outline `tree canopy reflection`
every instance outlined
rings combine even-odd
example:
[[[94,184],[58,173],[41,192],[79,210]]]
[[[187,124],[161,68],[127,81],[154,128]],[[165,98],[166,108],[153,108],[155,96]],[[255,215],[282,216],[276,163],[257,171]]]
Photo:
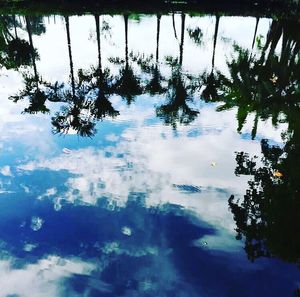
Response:
[[[0,16],[0,32],[1,30],[0,39],[0,65],[8,69],[18,69],[23,66],[27,66],[31,65],[33,56],[38,56],[36,50],[32,51],[31,45],[25,40],[20,38],[17,33],[18,29],[23,30],[25,29],[23,25],[20,20],[17,20],[16,16]],[[11,32],[13,29],[13,33]]]
[[[29,106],[24,109],[24,113],[28,113],[33,114],[41,112],[42,113],[49,113],[50,111],[45,104],[47,100],[52,101],[58,101],[57,94],[58,85],[56,84],[52,85],[43,80],[39,74],[37,68],[36,61],[39,57],[33,43],[32,35],[35,34],[39,35],[45,32],[45,27],[43,23],[41,18],[34,18],[26,16],[25,21],[26,30],[28,34],[29,43],[28,46],[30,63],[27,63],[27,59],[21,61],[27,66],[33,66],[33,74],[27,72],[23,73],[25,88],[17,95],[11,96],[10,99],[17,103],[20,100],[27,99],[29,102]],[[25,47],[27,48],[26,42],[21,41],[26,45]]]
[[[117,78],[115,88],[115,93],[126,99],[127,104],[130,105],[133,101],[135,96],[142,94],[143,90],[141,86],[139,78],[135,75],[134,71],[129,62],[128,41],[128,20],[129,16],[126,14],[122,17],[124,18],[125,48],[125,65],[122,66],[119,72],[119,76]],[[123,60],[118,60],[121,61]]]
[[[75,81],[73,66],[71,43],[70,35],[69,20],[67,16],[65,18],[70,66],[71,90],[67,90],[62,94],[63,100],[69,104],[61,108],[61,111],[56,113],[52,120],[55,133],[67,134],[71,129],[81,136],[93,136],[96,131],[95,126],[97,120],[103,120],[106,116],[113,117],[117,116],[120,113],[114,109],[108,98],[112,93],[112,78],[108,69],[102,70],[100,31],[99,16],[95,15],[96,32],[97,38],[98,62],[98,66],[88,71],[78,70],[78,79]]]
[[[95,15],[95,26],[98,61],[97,65],[88,69],[81,69],[75,73],[74,68],[69,17],[65,16],[66,38],[70,69],[70,80],[66,83],[45,81],[38,72],[36,62],[39,57],[33,43],[32,35],[45,33],[45,26],[40,18],[25,17],[25,24],[19,22],[15,17],[2,18],[3,43],[7,44],[3,53],[9,52],[9,41],[22,43],[28,52],[27,59],[9,58],[6,54],[2,54],[6,67],[25,67],[24,76],[24,89],[17,95],[11,97],[15,102],[27,98],[29,105],[24,111],[29,113],[50,112],[47,102],[60,102],[63,106],[52,118],[53,132],[65,134],[73,131],[82,136],[94,136],[96,123],[107,117],[115,118],[119,113],[113,106],[109,98],[114,94],[121,96],[129,106],[141,94],[160,95],[166,101],[156,106],[156,114],[165,124],[170,125],[175,129],[179,124],[188,124],[195,120],[199,114],[190,104],[198,95],[207,102],[217,102],[224,103],[217,108],[221,111],[237,107],[238,130],[240,133],[249,114],[255,114],[251,138],[255,138],[259,121],[272,118],[274,125],[283,121],[288,121],[288,109],[298,107],[300,69],[299,65],[299,38],[295,29],[295,22],[273,19],[264,43],[261,36],[257,36],[259,18],[256,19],[252,47],[248,49],[243,48],[236,43],[233,44],[233,56],[227,60],[228,74],[223,73],[215,66],[215,60],[221,16],[215,15],[214,35],[211,39],[212,49],[211,71],[206,70],[197,77],[185,72],[183,65],[185,33],[200,47],[203,43],[203,30],[199,27],[186,29],[185,20],[186,16],[183,12],[180,16],[181,33],[176,32],[175,16],[173,22],[174,35],[178,43],[179,57],[166,57],[160,59],[159,54],[161,15],[156,14],[156,54],[147,57],[142,53],[129,52],[129,14],[124,14],[124,58],[116,57],[107,60],[119,68],[119,74],[112,74],[109,68],[102,68],[101,43],[101,34],[110,28],[107,22],[100,28],[100,15]],[[29,42],[18,40],[18,30],[27,30]],[[170,69],[168,77],[161,74],[161,67]],[[27,71],[28,67],[33,67],[33,75]]]
[[[299,131],[295,131],[283,148],[274,145],[270,145],[267,140],[262,140],[261,145],[263,156],[261,161],[263,165],[257,165],[257,161],[244,152],[237,153],[236,158],[237,163],[236,174],[241,175],[252,175],[246,194],[241,202],[237,201],[232,195],[229,200],[229,205],[235,219],[237,227],[237,239],[245,238],[245,249],[250,260],[254,260],[262,256],[277,257],[290,262],[300,264],[300,240],[298,235],[300,227],[299,215],[300,207],[299,193],[300,189],[300,176],[297,169],[300,164],[300,144]]]
[[[213,82],[214,88],[209,92],[210,96],[203,96],[211,101],[225,103],[218,108],[220,111],[237,107],[238,132],[241,131],[248,115],[251,113],[255,113],[255,119],[252,131],[252,138],[255,138],[257,131],[258,119],[264,120],[271,118],[274,124],[278,123],[281,113],[286,114],[285,110],[290,108],[298,108],[300,91],[299,86],[300,75],[299,66],[299,38],[296,32],[295,22],[281,21],[274,20],[271,24],[267,36],[265,45],[258,44],[257,54],[234,43],[234,53],[232,58],[227,62],[229,73],[229,77],[218,71],[214,77]],[[279,40],[282,40],[281,49],[279,53],[274,51],[278,45]],[[204,83],[209,90],[211,85],[210,80]]]
[[[260,162],[256,158],[249,156],[247,152],[237,152],[236,157],[237,166],[235,171],[236,175],[247,175],[251,176],[246,193],[240,202],[232,195],[229,200],[229,205],[237,225],[237,239],[245,238],[245,249],[250,260],[254,260],[260,257],[277,257],[289,262],[300,263],[299,217],[300,205],[299,194],[300,176],[297,169],[300,161],[299,114],[299,85],[300,80],[299,63],[299,38],[293,23],[282,21],[272,21],[265,44],[259,44],[257,53],[244,49],[237,45],[234,46],[236,56],[228,62],[229,76],[218,73],[219,86],[217,95],[213,100],[224,102],[218,109],[223,110],[237,107],[238,132],[242,129],[248,115],[253,112],[255,116],[252,132],[252,138],[256,138],[258,121],[271,118],[274,126],[280,123],[288,123],[288,130],[282,135],[284,143],[283,147],[270,144],[265,138],[261,142],[261,149],[263,156]],[[280,39],[282,42],[280,51],[276,50]]]
[[[193,89],[192,79],[188,76],[184,75],[182,70],[183,56],[184,47],[185,25],[185,14],[181,14],[181,37],[179,45],[179,58],[167,57],[166,61],[171,67],[171,76],[168,81],[167,103],[157,107],[156,112],[157,116],[164,120],[165,124],[170,125],[175,129],[178,123],[188,125],[197,117],[199,112],[193,109],[189,106],[187,102],[193,99]]]

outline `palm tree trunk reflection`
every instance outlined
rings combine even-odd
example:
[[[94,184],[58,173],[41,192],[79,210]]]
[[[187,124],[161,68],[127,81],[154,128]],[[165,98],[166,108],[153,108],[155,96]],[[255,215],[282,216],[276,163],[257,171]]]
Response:
[[[65,16],[65,21],[67,36],[68,52],[69,56],[70,70],[71,83],[72,89],[72,93],[75,98],[75,86],[74,71],[72,55],[71,41],[70,34],[69,17],[67,16]]]
[[[25,16],[27,32],[28,32],[29,42],[31,50],[32,55],[32,59],[34,72],[35,79],[37,88],[38,88],[38,81],[39,81],[37,69],[36,64],[35,53],[33,43],[32,37],[32,33],[30,21],[28,16]]]
[[[213,72],[215,64],[215,56],[217,40],[219,27],[219,22],[220,18],[219,15],[216,15],[215,29],[214,34],[213,48],[212,63],[212,72]]]
[[[182,66],[183,58],[183,49],[184,43],[185,27],[185,15],[183,12],[181,15],[181,33],[180,50],[180,56],[179,63],[180,67]]]

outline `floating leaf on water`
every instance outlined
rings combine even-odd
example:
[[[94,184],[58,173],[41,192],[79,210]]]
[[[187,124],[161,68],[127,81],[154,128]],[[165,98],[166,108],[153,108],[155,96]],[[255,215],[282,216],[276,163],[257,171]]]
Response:
[[[273,176],[276,177],[283,177],[283,174],[282,173],[278,171],[274,171]]]
[[[122,228],[122,232],[124,235],[131,236],[132,232],[132,231],[128,226],[127,228],[126,226]]]
[[[63,153],[68,154],[69,154],[73,151],[67,148],[63,148],[62,152],[63,150]]]

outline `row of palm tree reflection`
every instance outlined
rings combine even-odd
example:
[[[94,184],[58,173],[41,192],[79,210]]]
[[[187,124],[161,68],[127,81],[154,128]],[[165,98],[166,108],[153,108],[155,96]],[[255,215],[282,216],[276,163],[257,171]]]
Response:
[[[90,136],[94,134],[95,121],[91,118],[98,120],[108,116],[118,116],[117,112],[108,101],[110,95],[117,94],[123,97],[128,104],[132,103],[137,95],[145,93],[166,95],[166,104],[157,108],[157,115],[176,129],[177,123],[188,124],[198,116],[199,112],[191,108],[188,103],[201,90],[200,97],[207,101],[225,103],[217,109],[224,110],[237,107],[238,130],[240,133],[249,113],[255,113],[255,119],[251,138],[255,138],[259,119],[264,120],[271,117],[275,125],[282,109],[293,104],[297,105],[298,95],[298,70],[297,72],[299,46],[294,24],[286,21],[272,21],[264,47],[260,37],[256,38],[259,20],[257,18],[251,51],[234,44],[235,55],[227,63],[230,75],[226,76],[219,71],[215,69],[215,55],[220,17],[216,16],[213,44],[212,63],[211,71],[195,77],[182,71],[185,30],[185,14],[181,14],[181,36],[179,42],[179,58],[165,57],[166,64],[171,67],[171,74],[169,79],[164,78],[160,73],[159,52],[160,22],[161,16],[157,15],[156,59],[128,51],[128,15],[124,15],[125,41],[125,61],[119,58],[111,58],[109,61],[120,66],[119,76],[112,76],[108,68],[102,70],[101,55],[101,45],[99,16],[95,14],[98,56],[98,66],[87,71],[79,70],[76,79],[74,72],[69,22],[69,18],[65,17],[70,67],[70,89],[58,82],[51,84],[42,80],[37,71],[36,61],[39,57],[33,45],[32,36],[32,27],[42,26],[40,20],[25,18],[29,42],[19,39],[15,29],[15,38],[11,38],[8,28],[1,30],[12,39],[8,45],[1,62],[7,68],[18,68],[23,65],[33,65],[34,75],[24,74],[25,88],[16,96],[10,97],[15,101],[25,98],[29,99],[30,105],[24,112],[32,113],[49,111],[45,104],[46,100],[70,103],[69,111],[65,108],[58,120],[54,120],[56,132],[67,133],[69,126],[77,131],[81,136]],[[197,44],[201,44],[202,34],[201,28],[188,29],[189,35]],[[135,73],[131,63],[136,63],[149,78],[145,82]],[[282,44],[281,54],[274,53],[280,39]],[[13,22],[14,26],[18,26],[15,17],[7,22]],[[256,39],[259,55],[254,49]],[[175,24],[174,35],[178,40]],[[21,48],[14,44],[24,44]],[[63,113],[67,121],[63,122]],[[6,57],[10,54],[15,57]],[[69,122],[72,117],[74,122]]]
[[[98,56],[98,65],[88,70],[79,70],[76,76],[74,72],[70,32],[69,17],[64,17],[66,30],[70,67],[70,86],[57,82],[51,84],[43,80],[38,73],[35,61],[39,58],[32,41],[32,27],[29,17],[25,18],[27,31],[29,36],[29,65],[33,67],[33,76],[25,72],[24,77],[25,88],[17,95],[9,97],[16,102],[22,99],[27,99],[30,106],[23,111],[27,113],[50,112],[46,105],[46,101],[68,103],[52,118],[53,132],[65,134],[72,130],[76,131],[81,136],[92,136],[96,133],[95,126],[97,121],[107,117],[115,117],[120,113],[113,108],[108,98],[113,94],[120,95],[129,105],[134,101],[136,96],[146,93],[151,95],[160,94],[166,94],[167,103],[157,108],[157,115],[176,129],[177,123],[187,124],[194,120],[199,112],[194,110],[188,105],[188,101],[192,99],[192,92],[196,87],[186,83],[188,77],[190,82],[194,79],[182,73],[184,36],[185,26],[185,14],[181,14],[181,36],[179,44],[179,58],[167,57],[166,62],[171,68],[171,77],[167,79],[161,76],[159,58],[160,24],[161,16],[157,15],[157,41],[155,60],[152,56],[148,57],[128,51],[128,15],[124,15],[125,41],[125,60],[118,58],[109,58],[110,62],[120,66],[119,74],[115,76],[111,75],[108,68],[103,69],[101,61],[101,33],[99,15],[95,15]],[[149,78],[145,83],[140,77],[135,74],[132,63],[136,64]],[[15,69],[19,69],[22,65],[18,65]]]
[[[23,73],[25,88],[17,95],[9,97],[15,102],[24,99],[29,100],[29,106],[24,109],[24,113],[29,113],[34,114],[39,112],[44,113],[51,112],[46,106],[46,101],[66,103],[56,115],[52,119],[53,128],[54,132],[67,133],[71,129],[75,130],[80,136],[94,136],[96,120],[100,120],[107,116],[113,117],[119,114],[113,107],[108,99],[108,95],[112,94],[112,87],[110,84],[111,78],[107,69],[102,72],[100,44],[100,35],[99,16],[95,16],[97,33],[98,61],[98,66],[92,69],[89,74],[84,74],[81,69],[78,73],[78,79],[75,79],[73,64],[69,21],[69,17],[65,17],[65,22],[69,57],[70,67],[70,87],[66,86],[62,83],[56,82],[52,84],[42,79],[37,70],[36,60],[38,57],[34,48],[32,38],[32,23],[31,18],[25,16],[26,28],[29,36],[30,56],[31,64],[34,71],[33,76],[27,72]],[[20,68],[20,64],[15,68]],[[96,77],[96,81],[92,80]]]
[[[262,164],[259,168],[254,160],[245,151],[236,154],[237,167],[235,173],[254,176],[249,183],[249,188],[241,203],[232,196],[229,200],[229,205],[237,224],[238,240],[245,236],[245,249],[251,261],[261,256],[275,256],[288,261],[300,263],[300,238],[296,236],[300,226],[298,216],[300,208],[299,194],[300,190],[300,176],[297,169],[300,164],[300,124],[298,115],[299,111],[300,75],[299,59],[300,41],[294,22],[272,20],[265,42],[257,34],[259,19],[256,20],[253,40],[251,49],[245,49],[235,44],[233,57],[227,63],[229,76],[215,69],[215,55],[219,29],[220,17],[216,16],[213,42],[212,63],[211,70],[196,77],[183,72],[182,68],[185,36],[185,14],[181,14],[181,35],[179,41],[179,58],[166,57],[165,64],[171,68],[171,76],[167,79],[160,73],[159,50],[161,16],[157,15],[156,53],[154,58],[128,52],[128,15],[124,15],[125,49],[125,60],[111,57],[110,61],[120,67],[118,76],[112,76],[108,68],[103,69],[101,57],[101,32],[99,16],[95,15],[98,56],[98,66],[87,71],[79,70],[76,77],[74,72],[70,32],[69,18],[65,17],[70,67],[70,86],[65,86],[57,82],[52,84],[46,82],[39,76],[35,62],[38,57],[32,41],[33,22],[27,17],[26,26],[29,37],[29,45],[23,46],[27,51],[26,59],[22,60],[24,65],[33,65],[34,76],[25,75],[25,88],[19,95],[11,97],[15,101],[27,98],[31,104],[23,111],[31,113],[50,111],[45,105],[46,101],[67,103],[51,118],[55,133],[67,133],[72,129],[82,136],[94,136],[97,121],[109,117],[116,117],[119,113],[112,105],[109,99],[112,94],[119,94],[129,105],[134,101],[136,96],[145,93],[152,95],[159,94],[166,96],[166,103],[156,108],[156,115],[174,128],[179,124],[190,124],[200,113],[189,106],[189,102],[199,95],[205,102],[218,102],[218,111],[237,108],[238,129],[240,133],[249,114],[254,114],[254,122],[252,130],[252,139],[256,137],[259,120],[265,120],[271,118],[274,126],[280,123],[288,123],[288,129],[283,136],[284,146],[279,147],[268,144],[267,140],[262,140]],[[189,37],[200,46],[202,42],[202,31],[198,26],[195,30],[188,29]],[[136,75],[133,66],[134,62],[147,77],[146,82]],[[275,51],[281,39],[281,52]],[[14,38],[9,36],[10,40],[18,39],[16,33]],[[21,63],[15,63],[15,68],[19,68]],[[174,35],[178,39],[175,24]]]

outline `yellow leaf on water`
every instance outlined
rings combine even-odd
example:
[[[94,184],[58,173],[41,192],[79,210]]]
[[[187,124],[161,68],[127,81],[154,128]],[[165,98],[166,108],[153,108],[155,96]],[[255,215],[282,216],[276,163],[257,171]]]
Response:
[[[273,176],[278,177],[283,177],[283,174],[281,172],[277,171],[276,170],[273,174]]]

